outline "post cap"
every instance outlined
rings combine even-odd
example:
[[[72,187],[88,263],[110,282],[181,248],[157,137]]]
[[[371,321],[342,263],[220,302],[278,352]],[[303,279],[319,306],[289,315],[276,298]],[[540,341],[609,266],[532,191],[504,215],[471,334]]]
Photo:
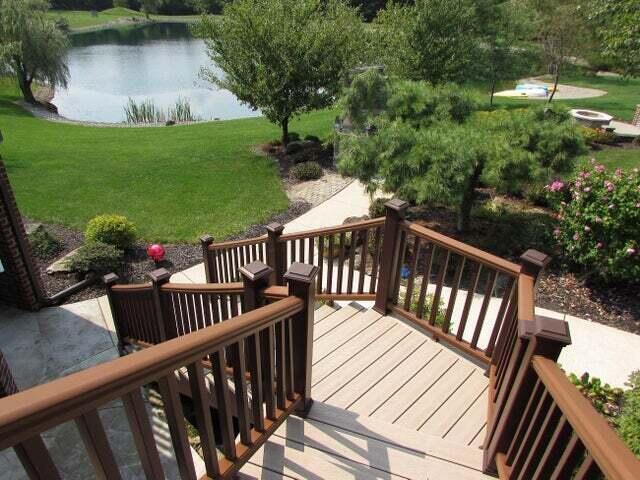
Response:
[[[522,262],[533,266],[541,270],[545,268],[551,262],[552,258],[548,255],[539,251],[533,249],[529,249],[522,254],[520,258]]]
[[[160,268],[153,271],[148,274],[153,283],[165,283],[169,281],[171,274],[166,268]]]
[[[290,267],[288,271],[284,274],[284,279],[288,281],[293,281],[305,283],[310,284],[314,279],[318,271],[318,267],[312,265],[295,262]]]
[[[409,203],[401,199],[393,198],[385,203],[386,208],[397,212],[400,214],[404,214],[409,206]]]
[[[115,284],[119,279],[118,275],[114,273],[108,273],[102,277],[102,280],[103,284],[107,285],[107,286]]]
[[[252,281],[260,280],[261,279],[270,276],[273,271],[273,269],[267,265],[260,261],[254,261],[254,262],[239,268],[241,275]]]
[[[201,236],[200,239],[201,244],[206,245],[210,245],[213,243],[214,239],[215,238],[211,235],[208,234]]]
[[[569,326],[566,321],[556,319],[537,315],[535,319],[534,334],[536,337],[541,338],[559,343],[563,345],[571,345],[571,339]]]
[[[267,225],[266,228],[268,232],[280,235],[284,230],[285,227],[282,224],[275,222]]]

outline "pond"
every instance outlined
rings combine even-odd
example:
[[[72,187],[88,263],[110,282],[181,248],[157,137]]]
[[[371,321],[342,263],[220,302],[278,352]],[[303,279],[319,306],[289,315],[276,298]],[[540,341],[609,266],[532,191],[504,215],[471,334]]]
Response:
[[[97,122],[121,122],[125,120],[124,108],[130,97],[137,102],[150,99],[165,111],[180,98],[189,100],[193,113],[203,120],[238,118],[261,115],[242,103],[229,91],[216,89],[209,83],[199,77],[201,66],[214,67],[207,54],[204,41],[193,37],[188,25],[176,23],[156,23],[148,25],[78,34],[71,36],[72,46],[68,54],[70,77],[67,89],[58,89],[53,102],[58,108],[60,115],[73,120]]]

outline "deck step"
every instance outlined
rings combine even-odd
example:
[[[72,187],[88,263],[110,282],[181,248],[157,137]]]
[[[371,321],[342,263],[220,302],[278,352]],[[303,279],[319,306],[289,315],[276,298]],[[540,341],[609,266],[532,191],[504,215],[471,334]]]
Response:
[[[258,478],[375,479],[379,478],[394,479],[490,479],[481,472],[482,454],[480,449],[457,445],[435,436],[409,430],[399,426],[388,424],[319,402],[315,402],[307,418],[289,417],[243,470],[241,478]]]

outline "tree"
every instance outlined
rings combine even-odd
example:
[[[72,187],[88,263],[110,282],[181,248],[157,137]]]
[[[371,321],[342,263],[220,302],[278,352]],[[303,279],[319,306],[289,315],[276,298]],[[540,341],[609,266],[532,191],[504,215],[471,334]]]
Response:
[[[602,54],[613,61],[615,66],[628,76],[640,76],[640,5],[637,0],[619,0],[615,1],[603,0],[585,0],[580,9],[590,25],[594,27],[597,40]]]
[[[449,81],[462,82],[468,79],[474,66],[480,44],[480,38],[475,6],[471,0],[416,0],[415,6],[403,5],[392,1],[376,20],[381,42],[380,49],[382,60],[390,73],[414,80],[424,80],[434,83],[443,83]]]
[[[326,107],[332,103],[340,86],[340,80],[345,71],[356,64],[362,36],[363,26],[354,9],[341,0],[237,0],[225,6],[223,18],[204,17],[196,28],[198,35],[205,38],[210,58],[222,71],[204,68],[203,76],[217,86],[229,90],[254,109],[260,109],[267,118],[281,127],[283,143],[288,143],[289,120],[297,114]]]
[[[502,192],[521,193],[530,182],[543,182],[556,173],[572,171],[575,159],[585,151],[582,137],[566,112],[551,110],[498,110],[494,112],[479,111],[479,104],[471,93],[455,85],[432,86],[425,82],[405,81],[387,82],[382,88],[375,72],[368,72],[360,78],[356,78],[342,100],[347,115],[354,120],[354,132],[340,136],[338,167],[341,173],[356,177],[364,183],[371,194],[379,189],[415,203],[434,203],[454,206],[457,211],[457,227],[461,232],[468,228],[477,189],[481,184],[493,187]],[[386,99],[386,108],[381,111],[380,103]],[[366,112],[358,116],[357,111]]]
[[[151,13],[156,13],[159,5],[160,4],[160,0],[141,0],[141,9],[145,14],[146,18],[149,19]]]
[[[56,27],[55,21],[47,17],[48,3],[44,0],[0,0],[0,44],[5,46],[12,45],[11,49],[2,47],[3,55],[0,60],[13,75],[15,75],[24,98],[29,103],[37,103],[32,91],[33,81],[47,83],[53,86],[66,86],[69,73],[65,61],[66,51],[68,47],[68,40],[66,35]]]

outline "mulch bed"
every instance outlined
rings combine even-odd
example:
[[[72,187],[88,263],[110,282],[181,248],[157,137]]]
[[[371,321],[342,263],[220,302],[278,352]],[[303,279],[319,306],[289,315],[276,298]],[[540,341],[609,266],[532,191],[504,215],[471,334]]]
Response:
[[[172,273],[176,273],[194,266],[203,261],[201,246],[197,244],[163,244],[166,251],[166,260],[157,265],[146,255],[146,244],[138,243],[134,248],[126,252],[121,271],[117,272],[120,277],[122,283],[140,283],[148,281],[148,273],[160,267],[165,268]],[[76,273],[65,273],[47,274],[46,269],[52,263],[83,244],[84,238],[82,233],[63,226],[52,224],[42,224],[46,231],[60,241],[62,248],[56,254],[46,258],[35,257],[36,264],[40,271],[46,293],[49,297],[78,282],[81,278]],[[241,234],[228,238],[235,239],[250,238],[266,234],[266,225],[273,222],[286,223],[296,218],[309,210],[311,206],[304,202],[293,202],[288,210],[274,216],[264,223],[250,226]],[[68,297],[62,304],[72,303],[105,295],[105,290],[99,281],[94,285],[86,288]]]

